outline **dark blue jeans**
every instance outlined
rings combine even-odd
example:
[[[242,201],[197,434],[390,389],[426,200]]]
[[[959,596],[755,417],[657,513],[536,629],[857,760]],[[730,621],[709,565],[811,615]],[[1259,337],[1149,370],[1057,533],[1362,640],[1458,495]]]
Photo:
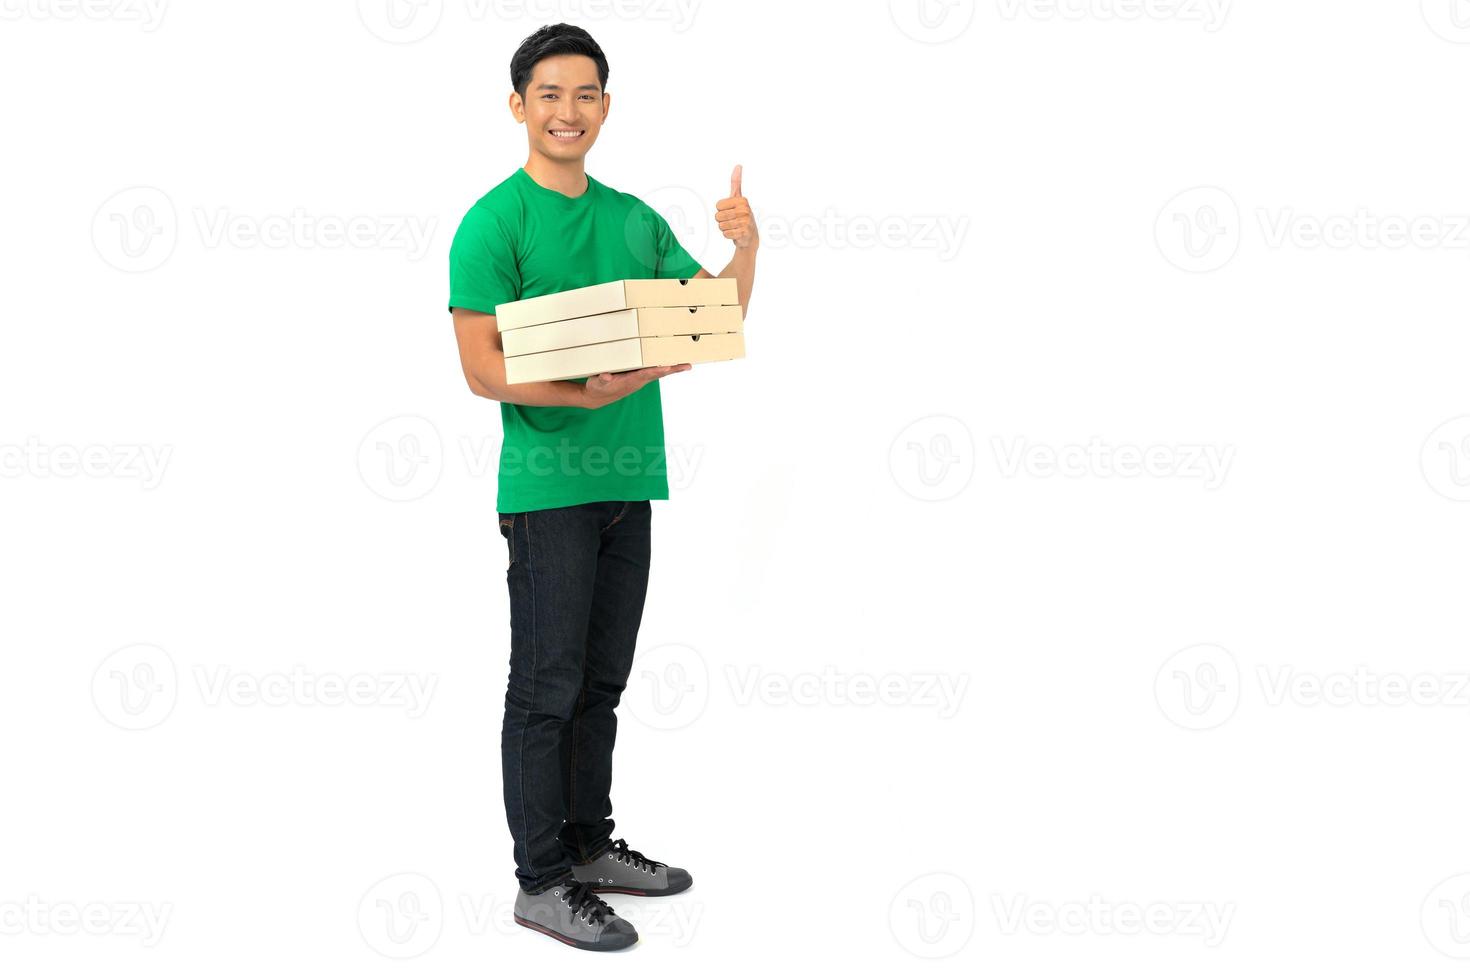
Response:
[[[614,826],[610,796],[617,706],[630,674],[646,594],[650,560],[651,503],[647,501],[609,501],[499,515],[501,533],[507,539],[511,632],[511,658],[501,742],[504,801],[513,842],[517,877],[526,891],[538,891],[569,874],[571,864],[597,858],[607,846]]]

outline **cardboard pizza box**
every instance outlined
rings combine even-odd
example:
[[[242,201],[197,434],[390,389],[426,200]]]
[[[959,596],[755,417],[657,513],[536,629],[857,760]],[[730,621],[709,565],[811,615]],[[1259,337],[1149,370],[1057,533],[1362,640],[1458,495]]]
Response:
[[[637,308],[528,326],[502,333],[501,339],[504,355],[509,357],[637,337],[728,333],[741,331],[743,326],[740,306],[710,306]]]
[[[507,384],[584,378],[602,372],[618,372],[656,366],[710,362],[743,358],[745,353],[743,332],[702,334],[684,334],[655,337],[634,337],[586,345],[512,356],[505,359]]]
[[[739,305],[736,280],[713,278],[701,279],[665,279],[621,280],[500,304],[495,309],[498,330],[504,332],[544,323],[596,315],[631,308]]]

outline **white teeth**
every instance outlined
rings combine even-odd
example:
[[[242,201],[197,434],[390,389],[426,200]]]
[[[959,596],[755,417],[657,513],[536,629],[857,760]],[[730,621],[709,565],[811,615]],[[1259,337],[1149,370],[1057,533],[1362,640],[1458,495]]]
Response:
[[[554,131],[556,130],[551,131],[555,137],[568,138],[580,136],[585,131]]]

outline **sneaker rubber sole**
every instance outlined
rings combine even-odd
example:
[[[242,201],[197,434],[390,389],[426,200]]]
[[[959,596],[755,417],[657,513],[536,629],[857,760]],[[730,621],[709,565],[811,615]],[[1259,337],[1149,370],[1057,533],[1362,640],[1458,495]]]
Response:
[[[637,936],[628,941],[617,944],[590,943],[561,935],[545,927],[513,914],[514,921],[520,925],[576,948],[592,951],[616,951],[628,948],[637,943]]]

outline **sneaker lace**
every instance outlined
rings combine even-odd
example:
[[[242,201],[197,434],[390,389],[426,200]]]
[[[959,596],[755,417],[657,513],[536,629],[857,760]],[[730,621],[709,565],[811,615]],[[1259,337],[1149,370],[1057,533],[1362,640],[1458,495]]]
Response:
[[[611,849],[617,859],[641,870],[647,870],[651,873],[656,873],[656,869],[660,867],[668,867],[665,863],[654,861],[648,858],[640,852],[629,847],[625,839],[618,839],[612,842]]]
[[[608,915],[613,914],[614,910],[593,891],[593,883],[568,881],[563,887],[563,898],[575,914],[591,922],[602,923]]]

